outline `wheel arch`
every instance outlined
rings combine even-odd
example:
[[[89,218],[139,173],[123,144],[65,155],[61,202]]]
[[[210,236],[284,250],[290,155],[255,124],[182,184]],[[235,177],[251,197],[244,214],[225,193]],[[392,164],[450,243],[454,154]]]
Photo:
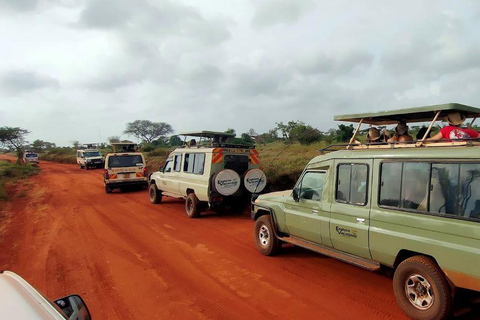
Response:
[[[194,189],[190,188],[187,188],[186,190],[186,194],[187,196],[191,193],[195,193]]]
[[[408,259],[414,256],[424,256],[429,258],[433,260],[437,265],[442,272],[448,283],[450,287],[453,296],[456,291],[456,287],[455,284],[451,281],[440,265],[439,265],[437,260],[433,256],[423,253],[404,249],[400,250],[397,255],[393,266],[393,267],[395,271],[398,266],[398,265],[407,259]]]

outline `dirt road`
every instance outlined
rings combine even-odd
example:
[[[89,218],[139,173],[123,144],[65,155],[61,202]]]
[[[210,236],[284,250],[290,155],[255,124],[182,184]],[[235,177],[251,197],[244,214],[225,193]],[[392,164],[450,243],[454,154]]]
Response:
[[[22,183],[14,199],[4,210],[7,214],[1,246],[0,269],[9,269],[18,273],[49,297],[53,298],[72,293],[79,293],[86,301],[94,319],[313,319],[407,319],[395,303],[391,280],[387,275],[373,273],[296,247],[286,246],[277,257],[265,257],[258,253],[253,241],[253,222],[247,213],[242,215],[208,214],[198,219],[190,219],[184,214],[184,202],[167,198],[158,205],[150,204],[146,191],[105,194],[101,170],[80,170],[77,166],[41,162],[42,174]]]

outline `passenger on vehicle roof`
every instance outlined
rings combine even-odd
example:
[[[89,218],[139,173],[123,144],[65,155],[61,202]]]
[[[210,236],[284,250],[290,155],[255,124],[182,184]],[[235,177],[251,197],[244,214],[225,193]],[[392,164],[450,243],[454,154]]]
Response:
[[[394,136],[386,141],[389,142],[404,142],[413,141],[413,139],[408,133],[408,127],[404,121],[400,121],[396,127]]]
[[[480,134],[476,131],[471,129],[465,128],[460,127],[466,119],[465,115],[458,112],[452,112],[445,118],[449,123],[449,125],[442,128],[439,133],[431,138],[427,139],[433,141],[438,140],[442,140],[442,139],[450,141],[451,140],[464,139],[479,138]]]
[[[367,133],[367,142],[370,143],[378,143],[387,142],[387,140],[389,137],[388,133],[383,132],[381,133],[377,128],[373,127],[370,127]]]
[[[422,140],[424,136],[427,131],[428,128],[426,127],[422,127],[419,131],[416,136],[416,140]],[[424,137],[427,139],[431,137],[431,131],[430,131],[427,136],[428,137]]]
[[[195,139],[191,139],[189,142],[189,146],[192,147],[192,146],[196,146],[196,140]]]

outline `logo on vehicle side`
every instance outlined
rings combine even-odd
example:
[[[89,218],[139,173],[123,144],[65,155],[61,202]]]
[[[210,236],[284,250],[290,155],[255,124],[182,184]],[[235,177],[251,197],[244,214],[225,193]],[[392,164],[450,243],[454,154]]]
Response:
[[[353,231],[348,229],[337,226],[336,225],[335,231],[340,235],[352,238],[357,238],[357,230],[353,230]]]

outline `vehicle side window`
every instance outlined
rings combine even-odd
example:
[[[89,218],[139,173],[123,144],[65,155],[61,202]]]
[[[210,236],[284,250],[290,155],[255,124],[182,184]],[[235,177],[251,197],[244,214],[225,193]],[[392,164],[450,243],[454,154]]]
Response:
[[[300,199],[305,199],[318,201],[322,201],[322,195],[325,182],[325,178],[326,174],[323,172],[307,172],[304,176],[299,186],[299,190],[298,194]]]
[[[337,167],[336,196],[336,200],[340,202],[364,205],[366,204],[368,166],[364,164],[342,164]]]
[[[480,164],[463,163],[427,163],[400,162],[396,163],[383,163],[382,168],[379,205],[404,209],[411,209],[422,212],[427,212],[449,216],[480,220]]]
[[[430,171],[430,163],[424,163],[407,162],[403,163],[399,162],[397,163],[386,163],[382,164],[382,170],[380,192],[380,204],[392,207],[426,211],[426,204],[428,191]]]
[[[201,153],[192,153],[188,154],[188,152],[185,156],[184,168],[184,172],[196,174],[203,174],[204,170],[205,160],[205,154]]]
[[[174,160],[174,171],[179,172],[181,171],[181,167],[182,155],[180,154],[176,154]]]
[[[165,173],[173,171],[172,170],[172,162],[173,164],[172,160],[167,160],[166,164],[165,164],[163,172]]]

